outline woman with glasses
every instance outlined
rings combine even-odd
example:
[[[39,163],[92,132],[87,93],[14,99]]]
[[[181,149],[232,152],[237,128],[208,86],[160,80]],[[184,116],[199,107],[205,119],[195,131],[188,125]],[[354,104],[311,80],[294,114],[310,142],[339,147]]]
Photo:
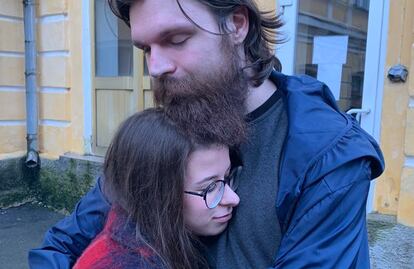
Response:
[[[177,127],[175,123],[169,119],[161,109],[148,109],[129,118],[121,125],[113,139],[106,156],[104,166],[104,191],[113,203],[104,229],[89,246],[78,260],[74,267],[79,269],[88,268],[123,268],[204,268],[208,265],[200,254],[203,245],[197,240],[197,236],[208,236],[220,234],[226,227],[233,214],[233,209],[239,204],[239,198],[235,192],[235,175],[239,168],[232,170],[228,146],[215,143],[206,144]]]

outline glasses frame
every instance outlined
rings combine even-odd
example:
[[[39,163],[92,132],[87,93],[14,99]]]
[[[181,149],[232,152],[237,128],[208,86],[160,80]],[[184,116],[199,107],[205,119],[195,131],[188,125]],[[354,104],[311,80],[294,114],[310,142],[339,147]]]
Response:
[[[242,169],[242,166],[237,166],[233,168],[232,168],[228,176],[224,177],[224,179],[220,180],[216,180],[212,182],[205,188],[200,192],[190,191],[184,191],[185,194],[188,194],[202,197],[204,201],[207,208],[212,209],[218,206],[220,203],[224,195],[224,191],[226,183],[233,191],[237,191],[238,183],[236,179],[239,176]],[[221,194],[221,196],[218,200],[217,204],[211,207],[208,205],[207,200],[207,196],[208,192],[213,184],[219,184],[223,184],[222,186],[223,190]],[[233,183],[230,182],[233,180]]]

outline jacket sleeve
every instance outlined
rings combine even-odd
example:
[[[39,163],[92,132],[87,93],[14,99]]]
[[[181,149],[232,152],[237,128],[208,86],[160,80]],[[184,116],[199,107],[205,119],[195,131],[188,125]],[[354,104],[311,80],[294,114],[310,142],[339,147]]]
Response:
[[[96,185],[78,202],[72,214],[66,217],[48,230],[45,235],[42,245],[39,248],[30,250],[28,256],[30,268],[35,269],[40,268],[44,269],[53,268],[71,268],[77,259],[92,240],[103,228],[110,205],[102,193],[101,186],[102,176],[97,181]]]
[[[366,221],[366,201],[369,190],[371,175],[371,169],[367,160],[359,159],[345,164],[331,172],[320,180],[303,191],[299,199],[294,213],[288,228],[282,239],[274,267],[278,269],[321,268],[370,268]]]

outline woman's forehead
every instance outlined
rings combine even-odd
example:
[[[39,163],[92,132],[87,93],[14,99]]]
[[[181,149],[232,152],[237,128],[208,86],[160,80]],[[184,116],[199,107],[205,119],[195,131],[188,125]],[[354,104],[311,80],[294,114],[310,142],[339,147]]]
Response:
[[[186,174],[186,181],[189,183],[193,183],[197,184],[204,181],[208,180],[210,178],[220,178],[224,176],[228,170],[230,166],[230,161],[228,148],[224,146],[219,146],[215,145],[207,148],[203,148],[197,149],[190,154],[187,165]]]

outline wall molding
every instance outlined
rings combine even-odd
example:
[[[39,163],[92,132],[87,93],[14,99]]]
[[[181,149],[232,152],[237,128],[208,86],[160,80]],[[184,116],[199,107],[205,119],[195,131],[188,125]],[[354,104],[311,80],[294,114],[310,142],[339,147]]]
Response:
[[[60,22],[68,20],[68,16],[67,13],[62,13],[62,14],[44,15],[37,18],[37,22],[40,24],[45,24],[49,23]]]
[[[0,15],[0,21],[15,22],[19,22],[19,23],[21,22],[22,24],[23,20],[23,17],[18,17],[12,16],[2,15],[4,14]]]
[[[26,90],[25,86],[0,86],[0,92],[25,92]]]
[[[25,126],[26,124],[26,120],[0,120],[0,126]]]
[[[68,57],[70,56],[70,52],[67,50],[56,50],[54,51],[42,51],[38,52],[38,56],[49,57]]]
[[[44,126],[56,127],[65,128],[69,127],[71,123],[70,121],[53,120],[47,119],[45,120],[41,120],[39,121],[39,125]]]
[[[62,87],[40,87],[40,92],[43,93],[50,93],[63,94],[67,94],[69,92],[70,88]]]
[[[24,58],[25,56],[24,52],[16,52],[4,51],[0,51],[0,57],[11,57],[20,58]]]

